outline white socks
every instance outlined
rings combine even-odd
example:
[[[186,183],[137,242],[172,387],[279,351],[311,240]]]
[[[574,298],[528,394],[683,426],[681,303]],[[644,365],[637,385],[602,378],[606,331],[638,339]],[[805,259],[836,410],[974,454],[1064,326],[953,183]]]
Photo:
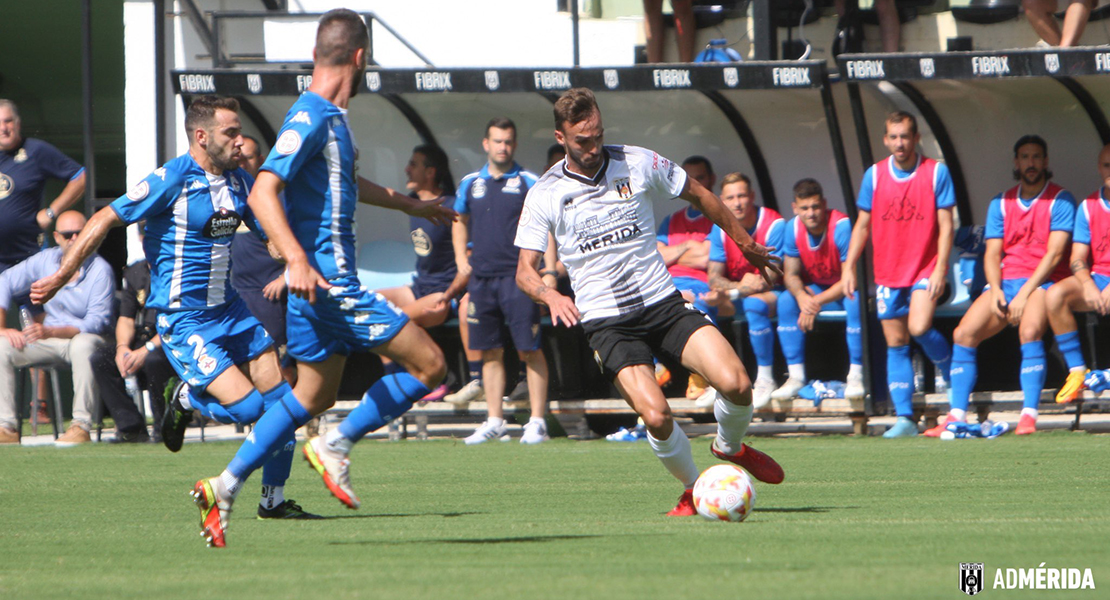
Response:
[[[949,410],[949,416],[953,420],[959,422],[966,422],[966,410],[954,408]]]
[[[504,418],[494,417],[487,417],[487,423],[492,426],[497,427],[501,427],[505,425],[505,421]]]
[[[862,379],[862,365],[858,364],[851,364],[848,373],[847,378],[848,380],[857,379]]]
[[[338,426],[326,433],[325,442],[329,449],[345,456],[349,453],[355,442],[348,439],[340,433]]]
[[[686,489],[691,489],[700,474],[693,460],[690,442],[687,436],[678,424],[674,423],[671,435],[665,441],[654,438],[649,431],[647,438],[651,447],[656,455],[671,474],[684,484]]]
[[[242,481],[225,469],[219,477],[219,481],[228,497],[228,500],[233,501],[237,496],[242,486]]]
[[[281,505],[285,502],[283,486],[272,486],[262,485],[262,495],[260,503],[266,510],[271,510]]]
[[[763,365],[757,367],[757,379],[764,379],[773,381],[774,377],[773,372],[773,366],[769,365]]]
[[[792,365],[788,365],[788,373],[789,377],[798,381],[806,382],[805,365],[803,364],[796,364]]]
[[[744,406],[731,403],[719,395],[714,403],[714,414],[718,424],[717,441],[717,448],[727,454],[734,454],[740,451],[743,438],[746,434],[752,417],[753,409],[751,405]]]
[[[1020,415],[1026,415],[1030,416],[1034,419],[1037,419],[1038,415],[1038,410],[1034,408],[1023,408]]]

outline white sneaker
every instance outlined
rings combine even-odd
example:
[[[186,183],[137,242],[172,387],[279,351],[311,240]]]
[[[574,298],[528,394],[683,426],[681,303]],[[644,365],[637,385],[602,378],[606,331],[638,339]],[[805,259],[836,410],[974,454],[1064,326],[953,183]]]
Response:
[[[472,434],[464,440],[466,445],[474,445],[483,443],[494,439],[498,439],[502,441],[508,441],[509,437],[507,430],[504,424],[495,426],[487,420]]]
[[[479,380],[472,380],[466,384],[456,393],[446,395],[443,400],[456,405],[463,406],[474,401],[479,401],[484,399],[484,390]]]
[[[788,378],[786,382],[772,393],[771,399],[781,401],[786,401],[791,400],[797,396],[799,391],[805,386],[805,382],[794,378]]]
[[[949,385],[947,381],[939,374],[935,376],[934,387],[935,385],[935,393],[945,393],[949,390]]]
[[[349,474],[350,464],[349,458],[345,455],[330,449],[324,438],[318,436],[307,441],[303,447],[303,454],[310,465],[322,478],[329,491],[342,503],[353,510],[359,508],[361,502],[352,487]]]
[[[865,394],[865,390],[863,384],[862,377],[849,377],[846,383],[844,390],[845,399],[851,400],[864,398]]]
[[[766,407],[771,400],[771,396],[776,387],[773,379],[763,378],[757,378],[753,385],[753,410],[760,410]]]
[[[713,387],[708,387],[695,401],[695,407],[700,408],[708,408],[713,407],[719,394]]]
[[[524,431],[520,443],[525,444],[536,444],[541,443],[550,439],[547,431],[545,422],[542,420],[530,420],[524,427]]]

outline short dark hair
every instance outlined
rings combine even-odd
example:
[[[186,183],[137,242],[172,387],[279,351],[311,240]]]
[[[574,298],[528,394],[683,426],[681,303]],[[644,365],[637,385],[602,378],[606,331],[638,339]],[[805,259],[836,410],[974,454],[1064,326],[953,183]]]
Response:
[[[238,113],[239,109],[239,103],[235,98],[210,95],[205,95],[194,99],[190,104],[186,112],[185,121],[185,127],[187,134],[191,137],[194,131],[199,128],[206,128],[212,124],[217,110],[222,109]]]
[[[455,191],[455,187],[449,166],[449,160],[444,150],[439,146],[432,144],[424,144],[416,146],[413,150],[413,154],[421,154],[424,158],[425,166],[436,169],[436,184],[445,195],[454,195]]]
[[[694,155],[689,157],[688,157],[682,162],[681,166],[684,168],[688,165],[694,164],[703,165],[710,176],[715,174],[711,162],[706,157],[699,155]]]
[[[484,137],[488,139],[491,128],[506,129],[511,129],[515,139],[517,130],[514,122],[506,117],[501,116],[493,118],[488,122],[484,131]]]
[[[1045,156],[1048,157],[1047,143],[1041,136],[1034,134],[1027,134],[1020,137],[1014,145],[1013,149],[1015,158],[1017,158],[1019,149],[1023,146],[1029,144],[1035,144],[1040,146]]]
[[[563,123],[578,123],[586,119],[595,111],[599,110],[595,95],[587,88],[578,87],[570,89],[563,93],[555,103],[553,109],[555,125],[555,129],[561,129]]]
[[[356,50],[369,48],[369,35],[366,24],[361,16],[349,9],[340,8],[327,11],[320,20],[317,31],[315,46],[317,63],[326,66],[335,66],[349,62]]]
[[[906,121],[910,122],[912,134],[917,134],[918,132],[917,119],[911,114],[904,111],[895,111],[888,115],[885,121],[885,127],[894,124],[898,124]]]
[[[811,198],[815,196],[823,197],[823,189],[819,182],[812,178],[803,178],[796,183],[793,188],[793,194],[796,199],[800,199]]]

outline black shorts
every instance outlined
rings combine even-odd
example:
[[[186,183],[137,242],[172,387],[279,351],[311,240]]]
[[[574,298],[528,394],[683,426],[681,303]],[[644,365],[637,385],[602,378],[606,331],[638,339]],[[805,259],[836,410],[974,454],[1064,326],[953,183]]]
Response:
[[[595,358],[607,378],[611,380],[625,367],[642,364],[651,365],[655,355],[678,362],[689,339],[697,329],[713,325],[709,317],[694,307],[677,292],[659,302],[627,314],[583,322],[588,342],[595,352]]]

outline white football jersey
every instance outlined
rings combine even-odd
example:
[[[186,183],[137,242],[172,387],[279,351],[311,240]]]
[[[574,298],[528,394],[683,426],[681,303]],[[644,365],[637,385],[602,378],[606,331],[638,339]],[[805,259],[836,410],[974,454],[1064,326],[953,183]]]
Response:
[[[648,149],[632,146],[606,146],[603,166],[592,179],[567,170],[565,160],[550,168],[528,192],[519,222],[515,243],[518,247],[542,252],[546,250],[549,230],[555,237],[559,258],[567,268],[582,320],[586,321],[625,314],[660,301],[676,290],[657,247],[652,200],[674,198],[683,191],[687,175],[679,165]]]

